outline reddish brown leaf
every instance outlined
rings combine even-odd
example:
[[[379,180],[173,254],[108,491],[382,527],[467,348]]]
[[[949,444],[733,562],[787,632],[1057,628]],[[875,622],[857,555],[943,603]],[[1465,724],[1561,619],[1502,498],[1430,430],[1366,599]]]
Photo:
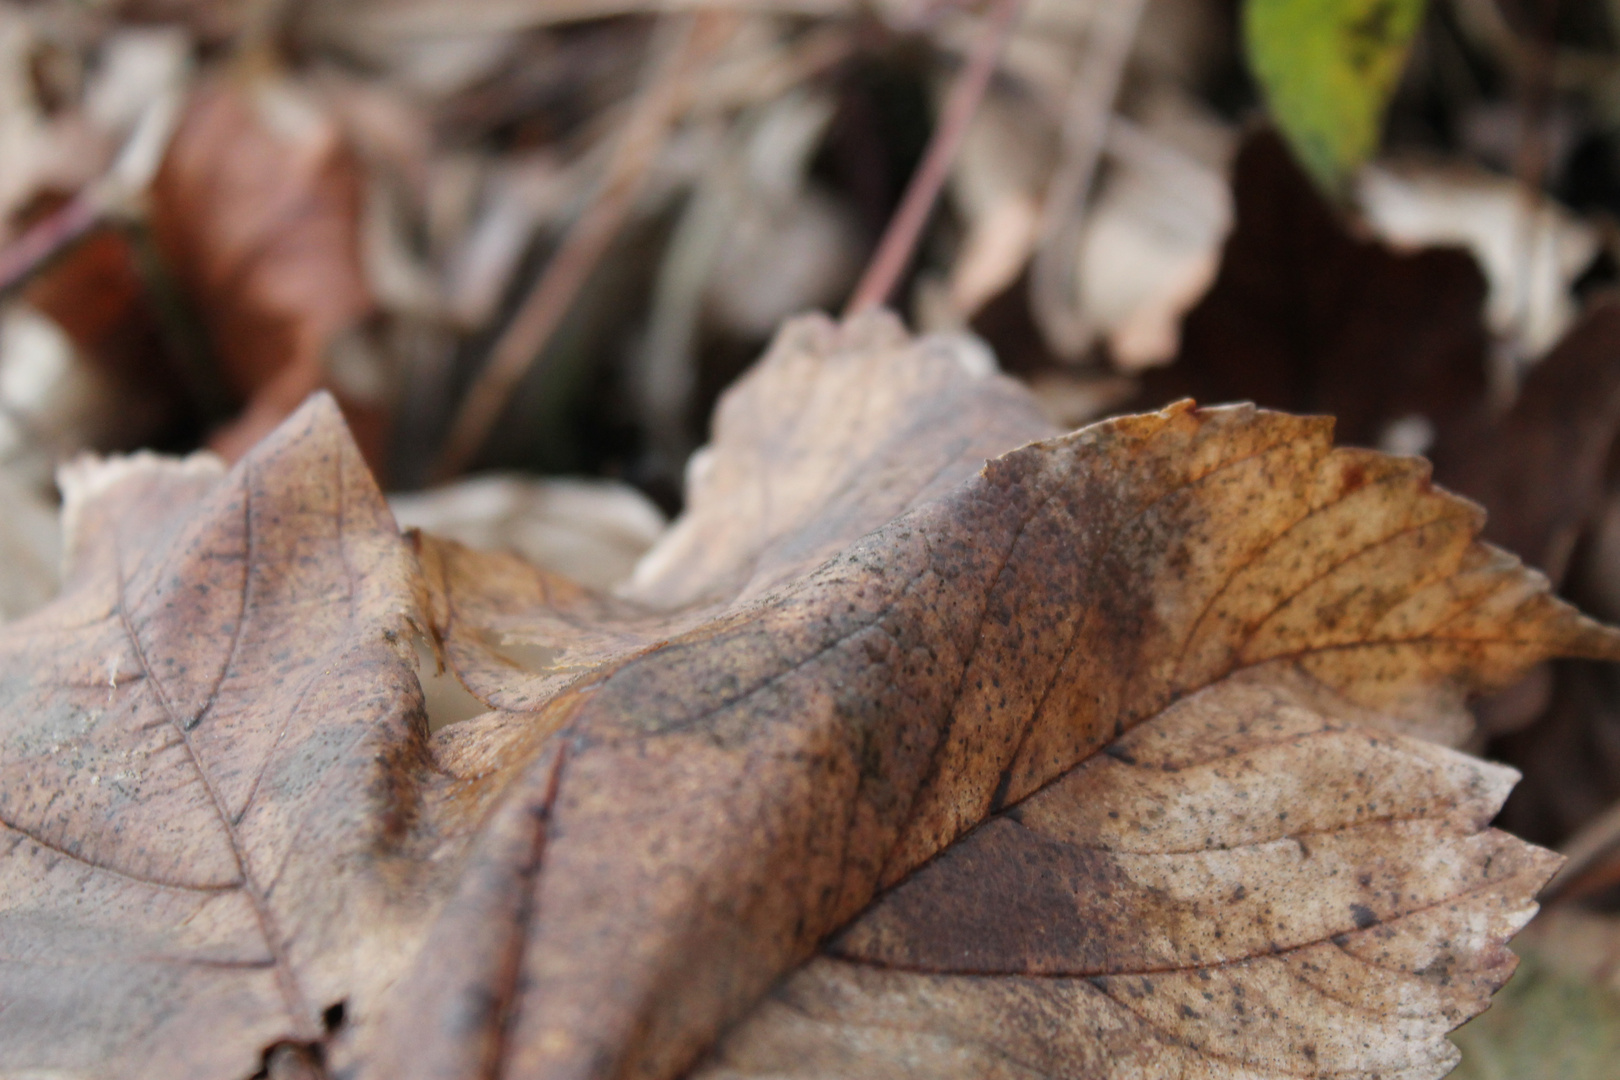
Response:
[[[246,407],[242,415],[213,439],[214,447],[233,460],[287,416],[312,390],[324,384],[326,352],[336,335],[357,325],[373,311],[373,300],[359,261],[360,169],[336,124],[295,88],[270,76],[245,76],[236,80],[217,78],[196,90],[155,180],[152,192],[152,224],[160,249],[206,323],[225,381]],[[345,401],[346,416],[356,425],[370,461],[381,460],[381,415],[374,403]]]
[[[189,389],[165,347],[161,326],[146,293],[132,245],[120,230],[106,226],[96,229],[31,281],[23,294],[29,304],[59,325],[83,357],[109,380],[122,407],[116,421],[97,433],[99,450],[123,449],[155,440],[197,408]]]
[[[144,298],[142,285],[128,241],[114,229],[105,228],[95,231],[66,256],[30,283],[26,293],[29,303],[57,322],[87,357],[100,362],[135,388],[154,380],[154,370],[161,371],[162,358],[159,326]]]

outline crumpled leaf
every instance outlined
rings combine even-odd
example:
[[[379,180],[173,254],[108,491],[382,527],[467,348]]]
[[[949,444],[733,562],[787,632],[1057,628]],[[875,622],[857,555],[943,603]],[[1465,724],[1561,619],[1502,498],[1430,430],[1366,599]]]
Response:
[[[1223,1054],[1233,1038],[1285,1071],[1438,1075],[1449,1060],[1442,1032],[1477,1009],[1513,963],[1502,947],[1554,860],[1485,826],[1509,774],[1390,730],[1458,736],[1464,694],[1501,684],[1551,653],[1620,657],[1618,637],[1547,595],[1540,578],[1477,542],[1478,511],[1429,485],[1423,463],[1332,447],[1329,420],[1184,404],[1050,438],[1028,399],[966,338],[909,341],[886,316],[795,322],[724,404],[685,515],[619,596],[599,597],[514,562],[421,537],[419,582],[328,402],[309,406],[181,515],[151,487],[115,485],[83,512],[95,539],[66,598],[0,636],[0,754],[8,843],[0,924],[0,1071],[56,1068],[70,1075],[246,1076],[261,1054],[350,1077],[680,1077],[732,1030],[711,1068],[753,1069],[779,1049],[783,993],[820,1012],[797,1063],[833,1063],[858,1031],[838,1001],[874,1002],[887,985],[926,997],[872,1004],[858,1022],[882,1024],[921,1002],[1084,1062],[1109,1052],[1111,1036],[1086,1022],[1151,1024],[1192,1052]],[[415,682],[394,651],[421,586],[427,621],[459,675],[496,710],[428,736]],[[999,882],[1020,887],[992,898],[1039,919],[1005,919],[970,902]],[[1231,1037],[1206,1018],[1239,1015],[1239,995],[1263,1014]],[[1061,1015],[1028,984],[1074,992]],[[1284,990],[1291,964],[1326,996]],[[1130,996],[1140,977],[1163,986],[1146,1005]],[[1312,1042],[1348,1006],[1354,1026]]]
[[[1424,0],[1245,0],[1243,12],[1245,46],[1250,65],[1263,89],[1269,108],[1299,159],[1323,188],[1336,194],[1350,173],[1376,151],[1385,107],[1393,93],[1424,10]]]
[[[514,559],[473,552],[423,536],[423,566],[432,589],[435,624],[449,629],[443,643],[453,668],[492,708],[523,710],[545,700],[587,667],[636,652],[743,605],[825,562],[853,540],[970,478],[990,455],[1053,432],[1033,402],[1013,381],[993,374],[994,360],[981,346],[935,337],[915,346],[892,320],[857,320],[839,334],[815,319],[788,323],[764,362],[772,377],[742,382],[730,391],[716,413],[722,440],[696,454],[688,468],[688,509],[614,596],[591,594],[561,576]],[[510,646],[545,649],[549,663],[533,673],[513,666]],[[489,649],[491,633],[502,647]]]
[[[835,400],[857,430],[875,375],[901,358],[851,365],[849,354],[881,324],[859,321],[842,332],[815,322],[798,324],[723,406],[702,476],[736,479],[695,485],[689,515],[643,565],[642,578],[616,600],[562,590],[555,581],[514,588],[514,567],[428,543],[429,560],[447,554],[460,576],[437,592],[436,624],[468,686],[502,708],[535,707],[501,691],[518,683],[504,641],[559,650],[531,684],[537,699],[572,681],[589,697],[566,730],[580,732],[618,706],[636,731],[658,730],[669,779],[637,782],[659,792],[656,817],[626,808],[649,836],[634,863],[649,868],[674,854],[679,885],[652,868],[623,890],[640,898],[674,888],[724,906],[739,892],[752,898],[741,914],[767,922],[744,953],[727,918],[684,916],[681,944],[617,910],[618,931],[636,939],[650,1018],[624,1021],[626,1032],[691,1021],[715,970],[735,981],[766,939],[788,954],[860,902],[859,882],[893,885],[987,815],[1027,797],[1176,699],[1238,672],[1336,721],[1397,725],[1458,738],[1466,727],[1462,689],[1511,678],[1545,632],[1572,649],[1607,650],[1599,630],[1575,622],[1509,559],[1475,545],[1476,511],[1428,487],[1421,463],[1330,447],[1330,425],[1239,408],[1127,418],[1001,457],[944,497],[919,498],[894,475],[954,458],[899,438],[824,486],[771,481],[762,467],[799,433],[793,419]],[[546,1025],[527,1037],[586,1053],[619,1046],[605,1074],[659,1075],[619,1038],[580,1040],[624,991],[593,989],[582,971],[542,989],[538,956],[523,1014]],[[830,801],[841,784],[856,792],[845,833],[824,834],[765,790]],[[811,853],[843,868],[822,890],[822,920],[786,900]],[[1479,993],[1507,973],[1481,943],[1479,984],[1451,1004],[1450,1021],[1426,1026],[1429,1041],[1482,1004]],[[1502,844],[1494,834],[1474,840],[1502,790],[1463,813],[1465,844]],[[715,792],[737,817],[722,855],[708,826]],[[760,714],[797,716],[774,754],[761,743]],[[812,544],[757,523],[766,510],[777,521],[812,520]],[[755,568],[747,585],[687,556],[727,548],[716,564]],[[943,370],[940,344],[915,346],[904,367]],[[558,883],[553,918],[572,896],[603,895],[601,884]],[[811,716],[865,745],[808,741]],[[608,937],[598,911],[569,926],[571,939]],[[721,784],[699,763],[730,757],[746,772]],[[1318,940],[1358,929],[1348,902]],[[799,574],[842,544],[844,553],[784,587],[775,565]],[[551,864],[585,878],[599,872],[583,854]],[[1526,855],[1521,886],[1532,890],[1550,868]],[[608,676],[584,674],[594,657],[629,657]],[[1491,941],[1522,917],[1518,902],[1503,904]],[[875,532],[864,510],[913,511]],[[1514,645],[1487,628],[1511,610]],[[592,769],[594,786],[628,790],[629,782]],[[622,754],[641,763],[652,750],[630,737]],[[823,384],[807,395],[803,373],[821,363]],[[576,1058],[528,1057],[529,1067]],[[585,784],[575,758],[565,779]],[[774,875],[739,869],[764,860]],[[624,954],[608,966],[626,981]],[[565,825],[562,843],[583,842]]]

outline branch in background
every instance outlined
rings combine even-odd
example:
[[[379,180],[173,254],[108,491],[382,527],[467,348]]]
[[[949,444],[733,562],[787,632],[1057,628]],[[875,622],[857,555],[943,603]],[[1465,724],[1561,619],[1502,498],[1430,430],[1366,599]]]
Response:
[[[182,100],[178,89],[159,96],[145,108],[106,174],[30,227],[0,251],[0,298],[25,284],[54,259],[63,254],[108,219],[127,214],[134,200],[147,190],[162,159],[177,122]]]
[[[1527,51],[1529,61],[1519,69],[1517,94],[1520,113],[1514,171],[1521,188],[1515,255],[1522,272],[1517,276],[1512,325],[1514,333],[1508,340],[1521,339],[1531,311],[1530,268],[1539,236],[1547,226],[1540,205],[1549,165],[1547,127],[1553,102],[1558,0],[1539,0],[1535,33]],[[1537,357],[1517,355],[1511,346],[1492,352],[1490,372],[1494,405],[1503,413],[1512,406],[1526,367]]]
[[[538,359],[586,281],[619,232],[673,126],[684,98],[683,85],[729,41],[738,22],[733,14],[716,12],[675,16],[666,21],[651,58],[651,72],[639,92],[602,185],[495,344],[485,367],[479,372],[459,406],[432,476],[441,482],[462,472],[482,447],[520,382]]]
[[[1605,812],[1588,822],[1563,844],[1561,851],[1567,861],[1542,891],[1544,900],[1576,900],[1587,898],[1620,884],[1620,804],[1615,804]]]
[[[973,117],[986,92],[995,67],[1023,7],[1023,0],[996,0],[967,65],[954,84],[924,156],[912,178],[898,208],[845,309],[846,317],[887,303],[909,263]]]
[[[24,285],[55,258],[65,253],[102,223],[105,207],[104,202],[94,194],[92,189],[86,189],[29,227],[10,244],[0,250],[0,298]]]
[[[1035,258],[1031,268],[1031,306],[1048,345],[1059,355],[1077,357],[1091,340],[1092,329],[1078,310],[1077,252],[1087,203],[1118,92],[1146,0],[1118,0],[1098,7],[1070,94],[1064,123],[1061,162],[1046,191]]]

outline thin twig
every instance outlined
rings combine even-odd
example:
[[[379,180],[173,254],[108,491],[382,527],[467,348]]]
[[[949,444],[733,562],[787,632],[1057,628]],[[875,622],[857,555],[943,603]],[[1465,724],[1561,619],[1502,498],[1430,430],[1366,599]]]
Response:
[[[1509,332],[1501,348],[1492,350],[1490,371],[1490,403],[1499,415],[1512,407],[1528,363],[1536,358],[1525,354],[1532,313],[1531,281],[1538,243],[1549,224],[1542,209],[1542,192],[1548,164],[1548,148],[1545,129],[1553,99],[1553,66],[1558,0],[1541,0],[1535,35],[1528,52],[1529,62],[1521,71],[1519,90],[1520,119],[1514,169],[1519,188],[1515,242],[1516,275]]]
[[[1543,889],[1541,895],[1544,899],[1561,898],[1577,899],[1597,891],[1596,884],[1608,882],[1620,869],[1620,803],[1617,803],[1582,827],[1561,846],[1560,852],[1567,860]],[[1606,863],[1609,867],[1607,874],[1602,871]]]
[[[1079,307],[1078,250],[1086,217],[1086,208],[1104,148],[1118,92],[1146,3],[1142,0],[1117,0],[1097,6],[1065,108],[1061,160],[1045,192],[1035,255],[1031,267],[1031,307],[1048,346],[1060,356],[1078,357],[1092,338],[1092,330]]]
[[[602,184],[493,347],[487,364],[477,375],[458,408],[432,476],[440,482],[463,471],[484,444],[521,381],[534,364],[621,227],[670,132],[685,96],[681,89],[697,69],[726,43],[737,22],[730,14],[704,13],[670,17],[656,41],[649,76],[641,86]]]
[[[0,251],[0,298],[23,286],[52,261],[103,224],[130,217],[135,200],[149,188],[176,125],[180,108],[179,91],[164,93],[146,107],[107,172],[33,225]]]
[[[66,252],[87,235],[104,219],[103,202],[87,190],[72,198],[29,227],[10,244],[0,250],[0,296],[4,296],[25,284],[52,260]]]
[[[1024,0],[995,0],[967,65],[955,82],[923,158],[845,310],[846,316],[886,304],[910,261],[974,115],[987,90],[996,65],[1022,9]]]

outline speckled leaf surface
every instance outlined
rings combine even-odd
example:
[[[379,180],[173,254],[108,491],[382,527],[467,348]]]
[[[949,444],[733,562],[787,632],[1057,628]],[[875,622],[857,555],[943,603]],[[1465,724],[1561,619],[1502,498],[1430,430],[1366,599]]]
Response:
[[[720,407],[713,443],[693,470],[688,509],[621,594],[601,597],[509,559],[395,533],[330,404],[314,403],[216,485],[178,501],[161,529],[110,486],[84,512],[115,539],[125,509],[142,551],[108,540],[69,597],[0,637],[5,903],[0,916],[0,1075],[239,1077],[267,1065],[345,1077],[1016,1076],[1291,1075],[1440,1076],[1452,1059],[1443,1033],[1480,1009],[1513,965],[1505,946],[1555,859],[1485,827],[1513,777],[1439,745],[1465,734],[1463,701],[1551,655],[1620,656],[1616,635],[1548,596],[1540,578],[1478,541],[1478,509],[1430,486],[1423,462],[1331,448],[1331,422],[1237,407],[1178,406],[1057,436],[972,341],[909,338],[889,319],[797,320]],[[416,619],[490,713],[430,734],[414,675],[394,650]],[[116,798],[83,784],[138,761]],[[219,915],[170,912],[139,889]]]

